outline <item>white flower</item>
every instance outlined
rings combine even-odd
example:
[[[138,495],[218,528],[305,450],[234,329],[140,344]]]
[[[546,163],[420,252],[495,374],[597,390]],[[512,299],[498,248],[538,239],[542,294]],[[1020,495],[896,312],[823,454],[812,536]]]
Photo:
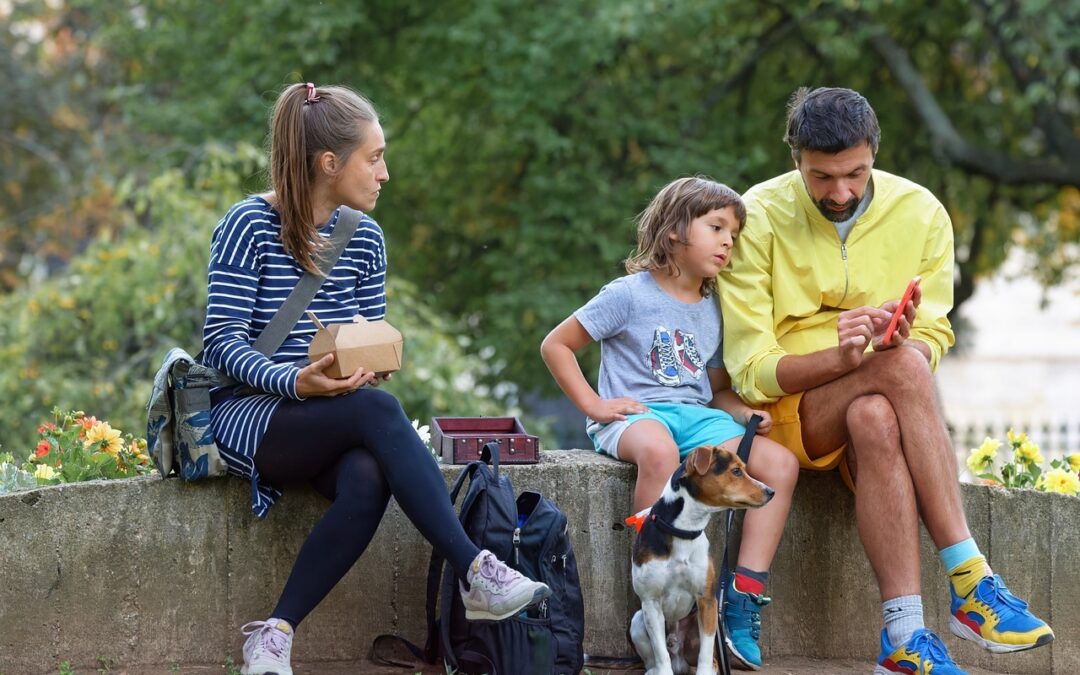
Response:
[[[419,438],[424,445],[430,447],[431,436],[429,426],[427,425],[419,426],[419,420],[415,419],[412,421],[412,425]]]
[[[34,473],[34,477],[43,480],[50,480],[56,477],[56,472],[52,467],[44,464],[39,464]]]

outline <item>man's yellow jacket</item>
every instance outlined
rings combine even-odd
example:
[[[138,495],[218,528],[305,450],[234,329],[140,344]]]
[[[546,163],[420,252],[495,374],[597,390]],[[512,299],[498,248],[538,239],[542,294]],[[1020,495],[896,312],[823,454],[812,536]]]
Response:
[[[724,328],[724,360],[735,390],[752,406],[775,400],[787,394],[777,383],[776,367],[782,356],[809,354],[838,345],[837,318],[841,311],[898,300],[913,276],[922,275],[922,297],[910,336],[930,346],[932,369],[955,340],[947,315],[953,304],[954,259],[952,222],[943,206],[928,190],[904,178],[873,169],[873,197],[867,210],[860,216],[842,244],[835,226],[815,206],[797,170],[752,187],[744,196],[748,219],[736,242],[730,265],[718,278]]]

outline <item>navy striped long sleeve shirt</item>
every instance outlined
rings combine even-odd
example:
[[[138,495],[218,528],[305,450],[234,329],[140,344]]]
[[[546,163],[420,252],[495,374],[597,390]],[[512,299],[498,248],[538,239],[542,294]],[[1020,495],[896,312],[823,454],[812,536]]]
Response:
[[[276,352],[267,358],[251,347],[305,272],[282,246],[280,214],[262,197],[254,196],[235,204],[218,224],[213,232],[208,275],[208,301],[203,333],[204,363],[264,393],[241,397],[229,396],[220,401],[222,392],[215,392],[211,427],[230,472],[249,479],[252,487],[252,511],[262,518],[282,492],[260,481],[253,459],[276,407],[283,398],[297,399],[296,380],[299,368],[294,362],[307,357],[307,348],[317,328],[305,313]],[[342,255],[308,307],[323,324],[349,322],[357,313],[370,320],[382,319],[385,314],[385,286],[386,254],[382,231],[374,220],[365,215]],[[336,211],[318,235],[328,238],[339,217]]]

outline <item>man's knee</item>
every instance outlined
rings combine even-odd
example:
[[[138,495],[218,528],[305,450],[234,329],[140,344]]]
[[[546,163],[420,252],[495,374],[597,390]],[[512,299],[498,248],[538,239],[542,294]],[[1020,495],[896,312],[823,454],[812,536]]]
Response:
[[[926,359],[921,352],[913,348],[899,347],[879,354],[882,373],[877,375],[893,389],[912,390],[921,395],[930,395],[932,388],[932,372]]]
[[[846,417],[847,427],[853,440],[863,437],[879,439],[883,441],[899,437],[899,427],[896,413],[890,400],[883,395],[875,394],[856,398],[849,406]],[[894,445],[886,443],[884,445]]]

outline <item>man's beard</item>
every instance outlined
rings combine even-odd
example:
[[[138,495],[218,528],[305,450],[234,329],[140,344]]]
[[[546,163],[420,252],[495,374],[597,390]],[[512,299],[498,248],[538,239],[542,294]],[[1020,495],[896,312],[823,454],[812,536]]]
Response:
[[[860,198],[854,197],[843,205],[843,211],[834,211],[832,207],[840,206],[839,204],[827,198],[820,200],[816,200],[815,204],[822,215],[832,222],[842,222],[850,219],[858,208],[860,202]]]

